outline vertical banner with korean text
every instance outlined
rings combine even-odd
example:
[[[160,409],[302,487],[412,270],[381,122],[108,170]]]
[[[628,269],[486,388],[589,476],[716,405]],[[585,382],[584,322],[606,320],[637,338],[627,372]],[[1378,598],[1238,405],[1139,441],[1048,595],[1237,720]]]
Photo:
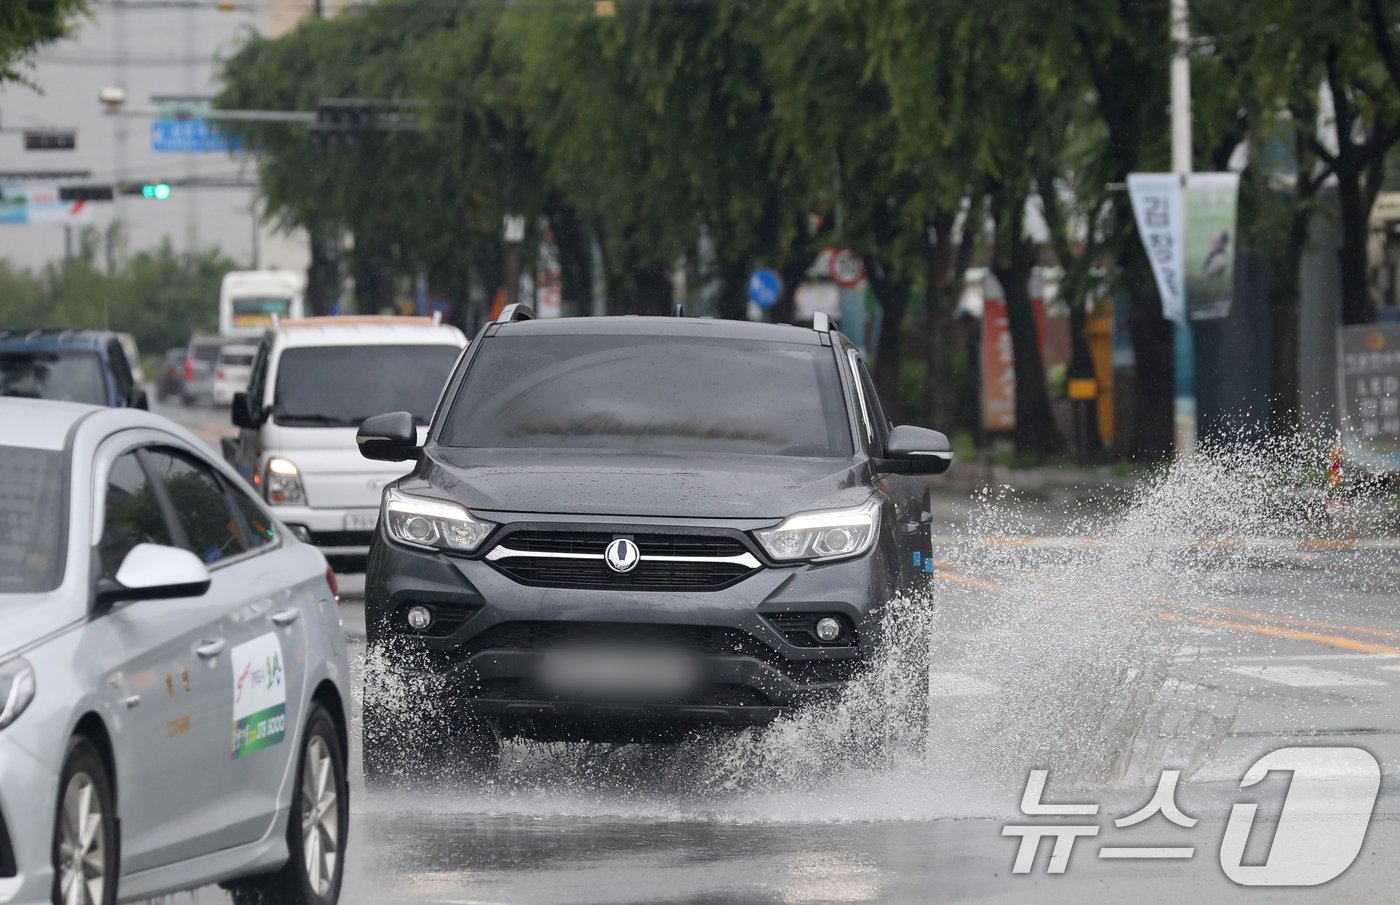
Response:
[[[1229,314],[1233,297],[1239,173],[1196,173],[1188,176],[1185,200],[1185,304],[1188,317],[1193,321],[1226,318]]]
[[[1400,471],[1400,323],[1345,326],[1338,328],[1339,404],[1346,458],[1370,470],[1382,473]]]
[[[1182,209],[1181,176],[1169,173],[1133,173],[1128,176],[1127,184],[1138,230],[1151,265],[1162,302],[1162,313],[1165,318],[1180,323],[1186,323],[1183,279],[1183,265],[1184,221]]]

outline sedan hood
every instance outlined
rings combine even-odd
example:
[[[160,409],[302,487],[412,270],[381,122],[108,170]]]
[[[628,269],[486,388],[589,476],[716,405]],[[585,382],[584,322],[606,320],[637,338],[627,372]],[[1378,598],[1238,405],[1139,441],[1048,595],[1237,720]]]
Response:
[[[799,511],[844,503],[859,503],[869,493],[870,471],[866,463],[848,460],[745,455],[639,454],[587,450],[494,450],[429,446],[419,472],[405,481],[403,490],[446,494],[473,509],[504,512],[683,518],[778,519]]]

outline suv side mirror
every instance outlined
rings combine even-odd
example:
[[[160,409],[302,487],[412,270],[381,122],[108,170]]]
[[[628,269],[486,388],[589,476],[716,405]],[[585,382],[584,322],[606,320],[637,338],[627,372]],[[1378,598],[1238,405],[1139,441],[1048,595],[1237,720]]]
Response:
[[[367,459],[393,462],[416,461],[420,454],[417,442],[417,430],[412,413],[400,411],[373,416],[364,420],[356,434],[356,442],[363,457]]]
[[[911,474],[941,474],[947,471],[953,461],[954,455],[947,436],[941,432],[902,424],[891,429],[886,445],[886,458],[880,464],[883,469],[892,472]]]
[[[261,426],[263,419],[260,412],[256,410],[253,400],[246,391],[234,392],[231,404],[231,418],[233,425],[240,428],[255,429]]]
[[[128,402],[128,407],[140,410],[148,410],[149,406],[148,397],[146,391],[142,388],[138,386],[133,388],[129,393]]]
[[[142,543],[132,548],[126,555],[117,571],[115,579],[103,579],[98,582],[97,602],[105,606],[121,601],[166,599],[201,596],[209,589],[211,580],[207,569],[202,561],[188,550],[162,545]]]

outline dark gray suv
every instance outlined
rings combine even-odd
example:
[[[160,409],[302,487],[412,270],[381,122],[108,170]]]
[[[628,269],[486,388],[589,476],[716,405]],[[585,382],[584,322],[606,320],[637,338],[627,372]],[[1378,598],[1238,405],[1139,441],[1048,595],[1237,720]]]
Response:
[[[887,422],[859,352],[819,316],[814,329],[707,319],[608,317],[538,321],[511,309],[482,331],[452,373],[421,448],[411,414],[391,413],[366,419],[356,440],[367,458],[417,462],[411,474],[387,486],[367,568],[366,596],[371,665],[365,688],[364,755],[369,776],[383,776],[427,756],[489,768],[503,735],[542,739],[653,740],[674,737],[700,725],[751,725],[838,690],[862,668],[878,641],[880,606],[928,568],[930,514],[924,475],[944,472],[953,458],[944,434]]]

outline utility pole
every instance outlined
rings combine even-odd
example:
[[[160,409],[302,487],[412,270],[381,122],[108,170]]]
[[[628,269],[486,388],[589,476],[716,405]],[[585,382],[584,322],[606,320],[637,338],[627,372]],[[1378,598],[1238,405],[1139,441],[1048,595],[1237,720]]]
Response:
[[[1188,53],[1190,37],[1188,0],[1171,0],[1171,24],[1170,33],[1173,50],[1170,73],[1171,105],[1171,158],[1172,172],[1177,175],[1182,196],[1180,209],[1184,219],[1186,182],[1192,170],[1192,124],[1190,67]],[[1195,446],[1196,424],[1195,396],[1185,397],[1178,391],[1175,396],[1175,443],[1178,455],[1189,453]],[[1177,325],[1176,331],[1178,342],[1191,339],[1190,326]],[[1184,240],[1184,222],[1177,236],[1178,243]],[[1178,374],[1175,382],[1179,388],[1185,375]]]
[[[1173,51],[1170,74],[1171,80],[1171,148],[1173,172],[1182,175],[1190,173],[1192,169],[1192,141],[1191,86],[1188,47],[1190,41],[1188,0],[1171,0],[1171,36]]]

